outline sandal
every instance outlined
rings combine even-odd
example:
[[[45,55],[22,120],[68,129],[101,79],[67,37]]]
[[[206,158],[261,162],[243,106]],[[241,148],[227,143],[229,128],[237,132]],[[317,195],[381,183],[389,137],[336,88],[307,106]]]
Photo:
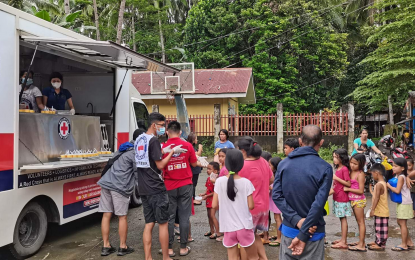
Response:
[[[408,244],[408,249],[411,250],[415,250],[415,245],[409,246]]]
[[[274,241],[273,241],[269,243],[269,246],[273,247],[277,247],[280,246],[280,242]]]
[[[349,251],[362,252],[367,252],[367,251],[366,247],[365,249],[360,249],[355,246],[349,246],[348,249]]]
[[[367,247],[369,248],[368,249],[372,251],[385,251],[385,248],[384,247],[380,247],[377,245],[371,245]]]
[[[347,246],[342,246],[337,243],[337,244],[332,245],[331,248],[334,249],[348,249],[350,248],[346,245]]]
[[[206,233],[203,235],[207,237],[212,235],[212,233],[210,231]]]
[[[210,236],[208,237],[211,239],[215,239],[219,236],[215,233]]]
[[[222,242],[223,240],[223,236],[221,235],[219,236],[217,236],[216,241],[218,242]]]
[[[374,242],[370,242],[372,243],[368,243],[367,246],[369,247],[374,245],[378,245]]]
[[[390,249],[393,251],[409,251],[409,248],[406,249],[402,247],[396,246]]]
[[[330,244],[334,245],[339,243],[340,241],[341,240],[337,240],[335,241],[334,241]]]
[[[172,254],[169,254],[169,257],[174,257],[177,255],[173,252]],[[162,254],[162,249],[161,248],[158,252],[161,256],[163,253]]]
[[[189,253],[190,255],[191,249],[188,245],[186,248],[187,248],[187,252],[183,254],[181,253],[180,252],[180,256],[187,256]]]
[[[357,246],[358,244],[358,242],[352,242],[354,243],[349,243],[346,245],[351,246]]]

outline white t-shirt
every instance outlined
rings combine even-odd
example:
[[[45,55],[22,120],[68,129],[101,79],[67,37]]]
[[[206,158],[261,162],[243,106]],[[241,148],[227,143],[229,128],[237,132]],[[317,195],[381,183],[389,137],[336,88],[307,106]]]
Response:
[[[231,201],[228,197],[227,192],[227,186],[228,178],[226,177],[216,179],[214,191],[218,194],[220,214],[219,215],[219,222],[220,232],[231,232],[240,230],[245,229],[254,229],[253,223],[252,216],[249,210],[247,197],[253,193],[255,189],[252,182],[245,178],[235,179],[235,186],[237,190],[236,194],[235,201]]]
[[[40,111],[37,104],[36,99],[36,97],[42,97],[42,93],[41,92],[36,86],[32,85],[28,88],[28,89],[23,92],[22,97],[20,104],[25,106],[25,109],[29,109],[33,110],[37,113],[41,112]],[[19,95],[21,90],[21,86],[20,84],[19,91]]]

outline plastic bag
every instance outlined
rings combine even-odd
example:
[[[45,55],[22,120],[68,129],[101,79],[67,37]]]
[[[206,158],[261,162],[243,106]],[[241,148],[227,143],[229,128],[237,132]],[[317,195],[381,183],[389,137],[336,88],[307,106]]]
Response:
[[[382,162],[381,164],[385,167],[385,171],[386,169],[387,171],[392,169],[392,165],[391,165],[388,163],[386,157]]]

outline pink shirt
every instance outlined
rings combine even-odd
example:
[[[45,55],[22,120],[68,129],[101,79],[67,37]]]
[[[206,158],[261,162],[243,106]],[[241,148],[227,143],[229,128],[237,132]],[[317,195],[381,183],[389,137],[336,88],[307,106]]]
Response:
[[[224,165],[220,171],[219,176],[219,177],[226,176],[229,174],[229,173],[225,166]]]
[[[254,186],[255,190],[253,193],[253,198],[255,206],[253,210],[251,210],[251,215],[256,215],[260,213],[267,212],[269,211],[269,191],[270,179],[272,178],[273,174],[271,170],[267,161],[261,157],[256,160],[245,160],[244,165],[242,169],[238,174],[242,177],[246,178],[251,181]]]
[[[334,193],[333,196],[333,200],[337,202],[341,202],[344,203],[349,201],[349,198],[347,192],[344,191],[344,185],[343,185],[337,181],[334,181],[333,184]],[[339,178],[345,181],[350,181],[350,175],[348,170],[347,167],[343,166],[342,168],[336,171],[335,175]]]
[[[350,201],[356,201],[365,199],[365,195],[363,194],[356,194],[352,192],[349,192],[348,196]],[[359,189],[359,186],[358,177],[360,174],[364,174],[363,172],[359,172],[354,181],[352,178],[351,183],[351,189]]]

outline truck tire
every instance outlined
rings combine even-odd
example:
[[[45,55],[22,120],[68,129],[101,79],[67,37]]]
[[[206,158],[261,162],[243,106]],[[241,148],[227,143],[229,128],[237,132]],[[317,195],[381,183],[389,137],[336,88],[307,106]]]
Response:
[[[134,191],[130,198],[130,206],[133,208],[138,207],[142,205],[142,200],[140,196],[139,197],[138,186],[136,183],[134,190]]]
[[[25,206],[18,217],[14,231],[13,240],[13,244],[9,245],[9,248],[13,256],[17,259],[24,259],[29,257],[35,254],[41,247],[45,239],[47,231],[47,216],[43,207],[36,202],[31,202]]]

